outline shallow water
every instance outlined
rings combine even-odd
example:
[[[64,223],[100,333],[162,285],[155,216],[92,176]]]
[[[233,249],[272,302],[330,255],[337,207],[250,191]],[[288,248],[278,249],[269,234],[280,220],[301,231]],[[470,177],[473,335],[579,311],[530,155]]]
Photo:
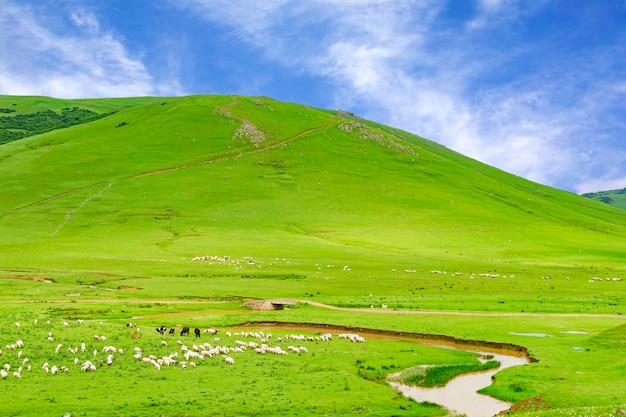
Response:
[[[500,354],[487,353],[502,364],[496,369],[475,373],[464,374],[453,379],[444,387],[428,388],[414,387],[391,382],[390,385],[405,396],[419,402],[427,401],[438,404],[452,411],[471,417],[492,417],[500,412],[508,409],[512,404],[476,392],[492,383],[491,377],[499,371],[503,369],[528,363],[527,358]]]
[[[553,337],[553,335],[542,333],[525,333],[513,332],[509,332],[509,334],[514,335],[520,336],[537,337]]]

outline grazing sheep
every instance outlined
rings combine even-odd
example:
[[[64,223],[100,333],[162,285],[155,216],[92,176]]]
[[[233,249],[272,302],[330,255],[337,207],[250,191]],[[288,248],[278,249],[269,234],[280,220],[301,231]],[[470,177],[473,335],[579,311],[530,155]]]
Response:
[[[20,323],[19,322],[15,322],[15,326],[19,329],[20,327]]]
[[[14,372],[13,375],[16,379],[21,379],[21,374],[18,372]]]
[[[82,364],[81,369],[84,372],[90,371],[91,372],[95,372],[96,370],[96,369],[95,365],[91,362],[87,360]]]
[[[0,376],[4,381],[7,378],[8,374],[3,368],[1,371],[0,369]]]
[[[235,362],[233,358],[228,356],[224,356],[224,362],[227,364],[233,365]]]

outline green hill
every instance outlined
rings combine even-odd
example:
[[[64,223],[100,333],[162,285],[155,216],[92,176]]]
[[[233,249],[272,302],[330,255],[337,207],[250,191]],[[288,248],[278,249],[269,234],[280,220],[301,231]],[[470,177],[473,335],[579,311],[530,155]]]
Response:
[[[581,194],[585,197],[589,198],[617,207],[621,209],[626,210],[626,188],[623,189],[613,190]]]
[[[615,311],[623,308],[623,296],[614,295],[618,282],[598,286],[589,280],[623,275],[626,240],[626,213],[607,205],[519,178],[461,155],[428,140],[339,111],[330,111],[258,97],[220,96],[193,96],[189,97],[81,100],[0,97],[0,107],[36,110],[72,108],[89,109],[108,116],[0,145],[0,263],[7,273],[18,271],[53,276],[57,281],[103,283],[113,286],[138,284],[130,277],[216,277],[202,286],[207,293],[262,297],[300,297],[314,294],[321,301],[369,306],[368,294],[388,289],[386,301],[397,307],[484,309],[506,298],[508,308],[518,311]],[[446,284],[445,296],[419,295],[422,290],[442,287]],[[230,257],[229,261],[192,259],[204,256]],[[445,279],[429,272],[433,270],[448,272]],[[150,290],[150,283],[145,280],[138,286]],[[264,279],[241,282],[240,277]],[[178,287],[176,295],[189,291]]]

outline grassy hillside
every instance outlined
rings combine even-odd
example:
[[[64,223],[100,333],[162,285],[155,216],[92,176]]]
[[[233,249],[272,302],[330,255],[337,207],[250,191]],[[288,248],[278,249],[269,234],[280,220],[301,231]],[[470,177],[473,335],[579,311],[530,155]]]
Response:
[[[133,345],[160,356],[175,351],[150,329],[156,326],[217,326],[224,333],[250,321],[320,324],[306,335],[319,336],[330,325],[444,335],[477,341],[493,341],[526,347],[538,362],[500,372],[487,392],[504,400],[551,408],[531,416],[607,416],[626,405],[623,389],[624,355],[626,212],[593,200],[533,183],[472,160],[430,141],[338,111],[330,111],[258,97],[194,96],[175,98],[60,100],[38,97],[0,97],[0,108],[17,109],[0,117],[73,109],[93,111],[100,117],[0,144],[0,343],[2,347],[23,339],[34,369],[0,383],[1,414],[30,416],[35,409],[42,415],[322,415],[445,415],[445,411],[429,403],[416,403],[401,397],[385,383],[386,374],[423,364],[467,365],[475,362],[474,355],[422,346],[413,341],[368,337],[366,344],[308,344],[310,355],[263,357],[247,351],[231,369],[220,360],[202,361],[192,373],[172,368],[159,372],[131,358]],[[92,335],[103,334],[128,353],[94,373],[81,373],[67,349],[87,340],[88,350],[79,354],[81,363],[90,357],[106,359]],[[290,298],[328,304],[331,308],[305,304],[282,311],[256,312],[242,305],[249,298]],[[15,350],[7,350],[1,358],[14,369],[27,366]],[[41,370],[43,362],[70,367],[68,374],[51,376]],[[127,321],[134,321],[145,330],[140,340],[130,339]],[[285,337],[286,329],[256,327]],[[154,395],[153,386],[171,395]],[[201,341],[217,343],[204,334]]]
[[[617,207],[621,209],[626,210],[626,189],[621,189],[617,190],[613,190],[590,193],[583,194],[583,196],[589,198]]]
[[[394,282],[385,298],[392,306],[491,310],[494,297],[515,311],[582,311],[623,312],[623,282],[588,282],[594,277],[619,277],[624,274],[623,249],[626,245],[626,213],[606,205],[518,178],[453,152],[428,140],[340,113],[261,98],[226,96],[196,96],[164,99],[94,100],[75,104],[119,110],[108,117],[66,129],[54,131],[0,146],[0,172],[4,185],[0,193],[0,264],[7,269],[42,270],[68,281],[67,270],[118,275],[221,277],[204,284],[203,291],[245,296],[294,297],[318,293],[323,302],[370,305],[369,295]],[[262,289],[230,281],[243,273],[257,278],[297,275],[305,278],[297,283],[264,279]],[[230,256],[232,260],[255,259],[237,264],[191,260],[199,256]],[[445,284],[445,297],[420,296],[420,291]],[[563,306],[562,298],[579,300],[580,304]],[[447,271],[443,274],[430,274],[431,270]]]

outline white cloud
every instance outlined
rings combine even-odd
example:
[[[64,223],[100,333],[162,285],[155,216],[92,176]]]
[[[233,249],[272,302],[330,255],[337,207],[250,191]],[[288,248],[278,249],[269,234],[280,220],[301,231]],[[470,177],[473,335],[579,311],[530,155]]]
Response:
[[[576,192],[580,194],[593,192],[613,190],[617,190],[626,188],[626,176],[621,177],[617,177],[604,179],[605,178],[591,179],[585,181],[585,182],[578,184],[576,188]]]
[[[176,81],[165,81],[162,86],[157,83],[140,60],[131,56],[122,43],[111,34],[102,30],[96,16],[83,9],[71,11],[68,16],[73,25],[50,24],[50,21],[63,15],[64,10],[56,10],[61,15],[45,17],[34,12],[32,8],[23,7],[5,0],[0,15],[0,25],[3,35],[3,41],[0,45],[0,94],[45,95],[64,98],[89,97],[139,96],[180,92],[180,88]]]

